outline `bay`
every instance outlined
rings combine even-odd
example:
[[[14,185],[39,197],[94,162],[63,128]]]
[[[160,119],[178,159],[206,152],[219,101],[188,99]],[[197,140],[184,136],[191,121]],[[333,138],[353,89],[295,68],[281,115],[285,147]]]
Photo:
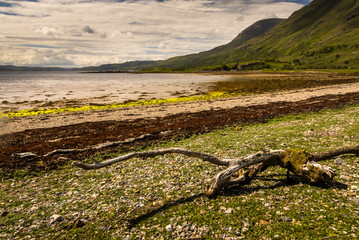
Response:
[[[168,98],[200,94],[207,91],[210,83],[228,79],[228,76],[197,74],[144,74],[122,73],[84,73],[73,71],[68,71],[30,72],[32,71],[14,72],[0,72],[0,110],[17,110],[41,107],[60,107],[72,105],[119,103],[126,101],[133,100]]]

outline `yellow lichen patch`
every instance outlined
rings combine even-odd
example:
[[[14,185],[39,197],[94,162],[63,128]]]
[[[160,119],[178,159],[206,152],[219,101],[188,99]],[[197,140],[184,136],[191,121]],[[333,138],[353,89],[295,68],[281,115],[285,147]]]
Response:
[[[167,104],[183,102],[196,101],[202,101],[214,99],[226,98],[231,97],[236,95],[232,94],[229,94],[225,92],[210,92],[204,95],[183,97],[164,99],[157,99],[136,101],[123,103],[114,103],[105,105],[93,106],[68,107],[44,109],[29,109],[17,111],[4,112],[0,112],[0,118],[6,118],[23,117],[37,115],[55,114],[59,113],[70,112],[76,112],[96,110],[100,110],[120,108],[141,106],[152,105]]]
[[[282,157],[282,162],[285,168],[286,168],[294,172],[299,172],[303,165],[308,162],[309,155],[305,150],[303,151],[304,150],[287,149],[284,154],[285,154],[283,159]]]

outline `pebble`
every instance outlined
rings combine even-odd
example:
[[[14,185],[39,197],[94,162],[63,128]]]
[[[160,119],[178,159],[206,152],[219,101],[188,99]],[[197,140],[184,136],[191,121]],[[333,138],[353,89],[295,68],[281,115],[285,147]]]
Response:
[[[245,232],[249,230],[249,226],[250,226],[248,222],[247,221],[243,221],[242,233],[243,232]]]
[[[233,213],[233,209],[232,208],[228,208],[225,212],[227,214],[232,214]]]
[[[52,224],[56,222],[61,222],[63,219],[64,218],[60,215],[55,214],[51,216],[50,219],[50,224]]]
[[[280,219],[285,222],[292,222],[292,218],[283,216],[281,216]]]
[[[170,224],[165,227],[168,232],[172,232],[173,230],[172,225]]]
[[[341,180],[346,180],[346,181],[350,180],[348,176],[342,175],[340,177]]]
[[[335,159],[334,163],[338,165],[340,165],[344,163],[343,159],[342,158],[339,158]]]

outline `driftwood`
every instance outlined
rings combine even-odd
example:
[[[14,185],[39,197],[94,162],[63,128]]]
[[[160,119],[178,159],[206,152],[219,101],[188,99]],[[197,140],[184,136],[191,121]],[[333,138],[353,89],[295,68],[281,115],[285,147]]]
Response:
[[[359,154],[359,145],[357,146],[340,148],[325,153],[315,154],[311,154],[304,151],[300,151],[291,149],[283,150],[263,150],[259,152],[236,159],[222,159],[206,154],[200,152],[196,152],[178,148],[173,148],[154,151],[142,152],[134,152],[108,160],[101,162],[96,162],[92,164],[88,164],[80,162],[73,162],[74,165],[87,170],[102,168],[113,164],[134,158],[149,158],[161,155],[177,153],[190,157],[195,157],[216,165],[227,167],[214,177],[210,185],[207,190],[206,195],[210,197],[216,195],[219,191],[225,187],[238,184],[250,183],[256,177],[258,173],[265,171],[268,167],[277,166],[287,169],[288,174],[291,173],[308,183],[328,182],[332,181],[335,176],[335,171],[331,168],[320,164],[315,161],[326,160],[344,154]],[[242,175],[236,176],[240,170],[245,168],[249,170]]]
[[[47,153],[43,155],[37,155],[31,152],[16,153],[12,154],[13,157],[17,159],[34,159],[42,157],[51,157],[56,155],[75,154],[81,153],[93,150],[101,150],[107,148],[120,146],[118,145],[124,145],[133,143],[139,141],[152,138],[155,137],[151,134],[145,134],[135,138],[130,138],[122,141],[108,142],[90,146],[85,148],[79,149],[57,149]]]

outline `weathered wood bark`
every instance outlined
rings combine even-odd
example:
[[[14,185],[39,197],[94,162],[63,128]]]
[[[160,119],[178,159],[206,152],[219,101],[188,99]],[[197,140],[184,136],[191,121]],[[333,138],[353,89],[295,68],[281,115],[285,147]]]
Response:
[[[285,150],[263,150],[259,152],[236,159],[222,159],[206,154],[200,152],[196,152],[178,148],[162,149],[162,150],[143,152],[134,152],[102,162],[96,162],[92,164],[88,164],[80,162],[73,162],[74,165],[87,170],[103,168],[107,166],[133,158],[148,158],[172,153],[181,154],[190,157],[195,157],[216,165],[227,167],[215,176],[207,190],[206,195],[210,197],[216,195],[219,191],[225,187],[237,184],[250,183],[256,177],[258,173],[265,171],[268,167],[275,166],[279,166],[286,169],[304,181],[309,183],[324,182],[330,181],[334,178],[335,174],[334,170],[329,167],[318,164],[313,160],[325,160],[337,156],[345,154],[359,154],[359,145],[357,146],[340,148],[326,153],[316,154],[310,154],[305,151],[301,151],[289,149]],[[251,167],[247,172],[240,176],[234,176],[240,169]]]

